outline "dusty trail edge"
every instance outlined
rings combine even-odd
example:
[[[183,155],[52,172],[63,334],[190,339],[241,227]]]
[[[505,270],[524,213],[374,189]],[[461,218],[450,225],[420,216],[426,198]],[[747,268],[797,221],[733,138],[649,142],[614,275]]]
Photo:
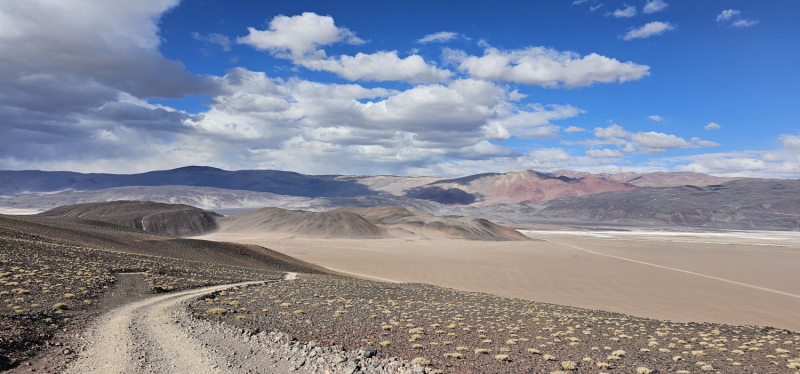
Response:
[[[183,303],[205,294],[243,285],[263,284],[280,281],[274,280],[244,282],[207,287],[151,297],[121,306],[99,317],[87,331],[88,346],[63,373],[198,373],[196,374],[230,372],[228,362],[220,355],[209,354],[208,350],[203,347],[204,343],[187,335],[179,326],[174,313]],[[288,273],[283,276],[283,280],[292,280],[297,278],[297,273]]]

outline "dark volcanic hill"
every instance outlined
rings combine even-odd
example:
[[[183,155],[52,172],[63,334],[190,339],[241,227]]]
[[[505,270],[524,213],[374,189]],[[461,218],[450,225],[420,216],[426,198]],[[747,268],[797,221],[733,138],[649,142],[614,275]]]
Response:
[[[624,192],[612,192],[554,200],[542,204],[543,208],[534,215],[538,218],[543,218],[590,222],[611,222],[635,225],[654,224],[736,229],[781,230],[800,230],[800,180],[780,180],[744,179],[728,182],[720,185],[668,187],[646,187]]]
[[[222,233],[250,234],[279,233],[310,237],[364,239],[385,238],[390,236],[383,228],[379,227],[357,214],[346,212],[313,212],[297,210],[288,210],[277,208],[264,208],[217,219]]]
[[[504,241],[531,240],[517,231],[491,222],[484,219],[470,217],[452,216],[437,217],[433,215],[409,211],[399,207],[345,207],[332,212],[349,212],[358,214],[379,226],[386,228],[390,232],[400,236],[419,236],[429,238],[449,238],[475,240]]]
[[[166,234],[176,236],[189,236],[203,234],[217,229],[216,218],[223,217],[219,214],[183,204],[170,204],[151,202],[127,201],[117,201],[113,202],[89,203],[63,206],[38,214],[44,217],[53,217],[72,218],[86,220],[101,221],[151,232]]]

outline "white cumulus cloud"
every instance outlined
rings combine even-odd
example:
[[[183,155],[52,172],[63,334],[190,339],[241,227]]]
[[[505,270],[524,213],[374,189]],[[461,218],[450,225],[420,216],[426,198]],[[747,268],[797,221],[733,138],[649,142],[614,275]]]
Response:
[[[661,122],[665,120],[666,119],[658,115],[652,115],[647,117],[652,120],[657,122]]]
[[[318,53],[318,46],[331,45],[338,42],[344,42],[350,44],[363,44],[365,41],[357,37],[353,32],[346,28],[341,28],[336,26],[332,17],[328,16],[321,16],[311,12],[306,12],[301,15],[291,17],[283,15],[275,16],[270,23],[268,30],[258,30],[253,27],[248,27],[248,35],[238,38],[237,43],[250,45],[259,50],[267,50],[279,56],[291,55],[295,59],[302,59],[308,54]]]
[[[343,55],[336,58],[332,57],[323,59],[310,59],[299,61],[301,65],[311,70],[332,72],[346,79],[353,81],[357,80],[376,81],[407,81],[413,83],[432,83],[446,80],[454,74],[448,70],[443,69],[427,64],[421,56],[414,54],[401,59],[395,51],[382,51],[371,54],[358,53],[354,56]]]
[[[505,50],[489,47],[484,50],[484,56],[471,56],[462,51],[445,49],[445,61],[456,64],[458,70],[480,79],[512,82],[520,84],[538,85],[546,87],[557,87],[561,85],[568,87],[590,86],[595,83],[607,83],[633,81],[649,75],[649,66],[636,64],[632,62],[623,62],[594,53],[581,57],[578,53],[567,51],[559,51],[544,47],[531,47],[515,50]]]
[[[422,57],[416,54],[401,58],[396,51],[381,51],[371,54],[359,53],[354,56],[327,57],[326,51],[318,47],[342,42],[357,45],[365,42],[348,29],[336,26],[332,17],[306,12],[301,15],[289,17],[281,15],[273,18],[267,30],[258,30],[252,27],[248,27],[249,34],[237,39],[237,43],[249,45],[259,50],[265,50],[278,57],[291,59],[295,63],[311,70],[332,72],[348,80],[385,81],[407,81],[413,83],[432,83],[446,80],[454,74],[449,71],[426,63]]]
[[[451,41],[459,37],[460,35],[459,33],[444,31],[430,34],[429,34],[421,38],[415,42],[423,44],[432,43],[443,43]]]
[[[618,158],[623,157],[623,153],[618,150],[606,149],[591,149],[586,151],[586,155],[592,158]]]
[[[716,147],[721,145],[722,144],[716,142],[703,140],[697,137],[694,137],[691,139],[694,144],[699,147]]]
[[[739,10],[729,9],[728,10],[724,10],[716,17],[716,21],[719,22],[723,22],[728,21],[734,18],[735,17],[740,16],[741,12]]]
[[[627,5],[624,9],[616,9],[615,11],[606,13],[605,16],[613,16],[616,18],[627,18],[634,17],[637,13],[636,7]]]
[[[525,94],[519,93],[517,89],[514,90],[508,93],[508,96],[509,100],[514,101],[519,101],[529,96]]]
[[[647,150],[651,152],[663,152],[664,149],[675,149],[688,148],[693,145],[680,137],[673,135],[651,131],[649,132],[641,132],[631,135],[631,139],[636,146]]]
[[[800,135],[796,135],[784,134],[779,138],[787,149],[800,149]]]
[[[635,39],[646,38],[657,35],[661,35],[667,31],[673,30],[676,28],[668,22],[653,21],[637,28],[634,28],[627,32],[622,38],[622,39],[627,41]]]
[[[593,131],[594,135],[601,138],[622,138],[631,136],[630,132],[626,131],[620,126],[616,124],[613,124],[605,128],[596,127]]]
[[[586,129],[574,126],[568,126],[564,131],[568,133],[573,133],[582,132],[586,131]]]
[[[656,13],[665,9],[668,7],[668,4],[662,0],[648,0],[646,4],[643,9],[643,13],[648,14]]]
[[[757,20],[748,20],[741,17],[741,11],[733,9],[723,10],[716,18],[717,23],[728,22],[732,22],[731,25],[732,27],[743,28],[753,26],[760,22]]]
[[[732,27],[743,28],[753,26],[759,23],[759,21],[757,20],[751,20],[741,19],[732,23]]]
[[[722,127],[718,124],[713,122],[711,122],[705,126],[704,127],[705,130],[718,130]]]

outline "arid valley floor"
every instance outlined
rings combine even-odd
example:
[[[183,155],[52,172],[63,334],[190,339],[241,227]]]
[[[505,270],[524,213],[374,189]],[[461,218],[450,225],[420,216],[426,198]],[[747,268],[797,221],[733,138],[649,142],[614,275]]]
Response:
[[[492,242],[457,240],[415,240],[393,239],[361,240],[289,238],[211,234],[201,238],[256,244],[271,248],[299,259],[350,275],[381,281],[426,283],[468,291],[484,292],[504,296],[577,307],[618,312],[643,317],[668,320],[771,326],[800,331],[800,244],[800,235],[793,233],[717,233],[712,236],[694,233],[680,235],[646,232],[635,235],[616,232],[600,233],[592,231],[522,231],[537,241],[515,242]]]

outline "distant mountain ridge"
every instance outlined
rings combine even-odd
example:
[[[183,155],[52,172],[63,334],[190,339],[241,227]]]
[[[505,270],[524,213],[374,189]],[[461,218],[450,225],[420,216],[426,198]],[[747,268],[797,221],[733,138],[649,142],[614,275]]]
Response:
[[[564,221],[619,223],[631,225],[653,224],[730,229],[783,230],[800,231],[800,180],[741,179],[719,185],[666,187],[647,187],[624,192],[604,193],[549,201],[541,204],[534,215],[539,219],[556,219]]]
[[[70,204],[127,200],[186,204],[206,210],[233,214],[264,207],[321,212],[347,207],[401,207],[413,212],[429,213],[440,217],[451,215],[489,219],[516,224],[543,222],[568,225],[579,224],[650,225],[771,230],[800,230],[796,223],[800,216],[796,209],[800,196],[795,190],[800,180],[776,180],[745,178],[723,178],[688,172],[596,174],[563,171],[544,173],[527,170],[505,173],[487,173],[452,179],[428,177],[306,175],[279,171],[226,171],[202,166],[131,175],[90,174],[30,171],[26,172],[0,171],[0,189],[5,196],[0,196],[0,212],[28,214]],[[90,189],[127,183],[146,184],[96,189]],[[69,192],[83,187],[88,189],[80,192]]]
[[[745,178],[736,178],[718,177],[700,173],[690,172],[666,172],[632,173],[628,172],[618,173],[602,173],[594,174],[587,172],[578,172],[566,170],[560,170],[546,174],[554,176],[564,176],[572,178],[591,177],[589,176],[600,177],[606,179],[621,181],[640,187],[669,187],[689,185],[701,186],[705,186],[725,183],[730,181]]]
[[[70,172],[20,171],[0,171],[0,195],[9,195],[50,192],[66,190],[79,191],[88,191],[131,186],[160,186],[175,185],[219,188],[273,193],[286,195],[312,197],[331,196],[356,196],[376,194],[368,187],[353,180],[341,180],[334,176],[312,176],[293,172],[273,170],[252,170],[228,171],[211,167],[191,166],[176,169],[135,174],[86,174]]]
[[[19,171],[0,171],[0,196],[9,196],[63,192],[103,191],[117,188],[182,186],[256,192],[298,197],[317,198],[361,197],[368,196],[394,196],[433,201],[446,205],[488,205],[500,203],[527,202],[538,202],[566,196],[577,196],[589,193],[628,190],[636,187],[627,183],[592,176],[575,178],[562,176],[556,177],[529,170],[504,173],[481,174],[452,179],[428,177],[311,175],[275,170],[251,170],[229,171],[208,167],[191,166],[177,169],[126,175],[114,174],[84,174],[71,172]]]

